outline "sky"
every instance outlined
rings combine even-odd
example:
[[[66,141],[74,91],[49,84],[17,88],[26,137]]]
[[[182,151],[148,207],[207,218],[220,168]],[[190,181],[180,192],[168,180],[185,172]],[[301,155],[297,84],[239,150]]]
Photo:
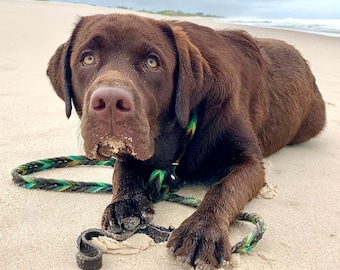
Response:
[[[340,19],[340,0],[157,0],[72,0],[58,0],[60,1],[78,3],[83,3],[114,7],[122,6],[136,10],[140,10],[144,9],[153,11],[170,10],[178,10],[191,13],[203,12],[205,14],[215,15],[230,18],[264,18],[277,19],[290,18],[313,19]]]

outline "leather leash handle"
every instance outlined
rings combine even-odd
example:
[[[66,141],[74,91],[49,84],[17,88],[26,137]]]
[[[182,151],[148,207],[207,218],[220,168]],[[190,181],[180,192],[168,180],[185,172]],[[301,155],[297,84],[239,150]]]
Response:
[[[90,241],[93,237],[103,236],[107,235],[106,234],[104,230],[96,229],[89,229],[81,233],[77,240],[77,248],[78,248],[76,256],[78,266],[82,269],[87,270],[96,270],[101,268],[102,266],[102,253],[101,249],[98,248],[93,245]]]
[[[114,234],[109,232],[101,229],[88,229],[81,233],[77,240],[77,252],[76,257],[77,263],[80,268],[84,270],[96,270],[102,267],[102,253],[101,249],[93,245],[90,241],[93,237],[97,237],[102,236],[110,237],[119,241],[125,240],[133,234],[136,233],[142,233],[147,235],[154,240],[155,244],[156,243],[167,241],[170,235],[174,228],[172,227],[167,228],[160,226],[151,224],[147,224],[139,227],[135,230],[131,232],[127,232],[119,234]]]

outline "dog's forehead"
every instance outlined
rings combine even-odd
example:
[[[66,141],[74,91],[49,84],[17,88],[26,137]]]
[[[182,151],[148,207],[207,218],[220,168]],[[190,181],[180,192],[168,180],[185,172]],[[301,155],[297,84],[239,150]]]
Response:
[[[86,35],[81,35],[88,40],[99,37],[108,43],[123,43],[126,45],[132,44],[135,40],[140,43],[144,41],[146,42],[151,41],[154,43],[159,43],[164,44],[165,37],[162,33],[159,23],[155,20],[138,16],[132,15],[111,14],[107,15],[100,15],[84,17],[84,24],[81,31],[86,33]]]

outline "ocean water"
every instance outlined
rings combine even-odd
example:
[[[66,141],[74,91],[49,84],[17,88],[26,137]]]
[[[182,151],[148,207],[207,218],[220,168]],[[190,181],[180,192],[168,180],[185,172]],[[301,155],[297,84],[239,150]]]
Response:
[[[248,25],[260,27],[280,28],[298,31],[309,32],[329,36],[340,37],[340,12],[338,19],[300,19],[296,18],[276,19],[250,18],[220,18],[216,19],[219,23],[238,24]],[[125,6],[129,7],[132,6],[134,10],[140,10],[144,8],[147,10],[151,10],[154,9],[150,2],[145,7],[145,1],[139,2],[140,1],[124,0],[46,0],[49,1],[65,2],[74,3],[79,3],[93,5],[110,7]]]
[[[285,29],[293,30],[298,31],[307,32],[336,37],[340,37],[340,19],[298,19],[294,18],[278,19],[265,19],[243,18],[236,18],[232,19],[226,18],[221,18],[216,20],[221,23],[236,24],[248,25],[252,26]]]

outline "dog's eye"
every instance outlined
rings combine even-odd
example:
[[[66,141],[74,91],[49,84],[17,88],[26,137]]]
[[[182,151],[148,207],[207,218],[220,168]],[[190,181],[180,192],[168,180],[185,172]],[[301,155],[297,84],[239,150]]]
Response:
[[[85,55],[82,61],[83,64],[86,65],[92,65],[95,61],[95,59],[93,55],[92,54],[89,54]]]
[[[153,56],[149,56],[146,60],[146,62],[145,62],[147,67],[151,69],[157,69],[159,65],[158,60],[157,58]]]

